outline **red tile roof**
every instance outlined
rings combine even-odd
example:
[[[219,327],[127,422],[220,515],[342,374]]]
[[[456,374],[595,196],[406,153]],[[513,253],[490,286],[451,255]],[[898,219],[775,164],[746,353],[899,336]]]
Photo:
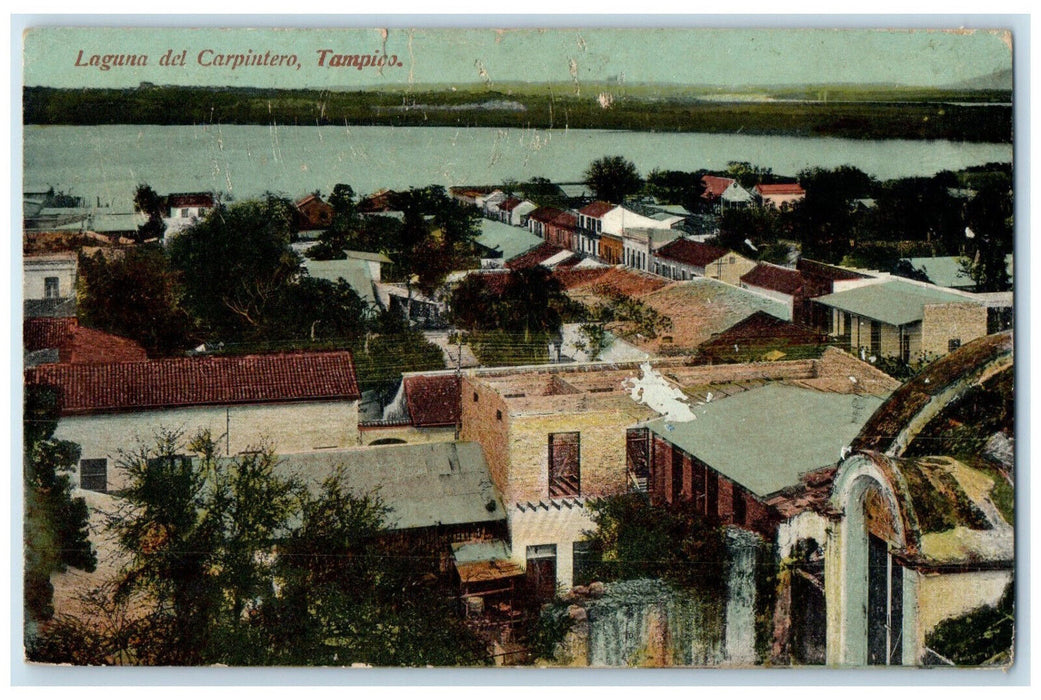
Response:
[[[602,201],[595,201],[578,210],[579,214],[595,218],[599,218],[616,207],[616,205]]]
[[[529,219],[545,223],[548,223],[552,221],[557,217],[565,213],[561,210],[553,207],[539,207],[531,212]]]
[[[577,228],[578,220],[577,216],[568,212],[561,212],[550,221],[550,225],[560,228]]]
[[[536,266],[566,249],[549,243],[544,243],[522,255],[512,259],[505,264],[507,268],[514,269],[524,269]]]
[[[794,296],[803,291],[806,285],[806,281],[798,270],[789,269],[767,264],[757,264],[754,268],[740,278],[741,283],[775,291]]]
[[[23,320],[23,346],[26,351],[33,351],[59,348],[69,341],[79,323],[75,317],[59,318],[42,318],[27,318]]]
[[[871,276],[809,259],[800,258],[797,264],[797,269],[805,275],[810,275],[824,279],[834,281],[864,279]]]
[[[560,282],[562,287],[567,290],[592,284],[605,275],[611,268],[607,267],[574,269],[561,269],[558,267],[553,276]]]
[[[781,184],[759,184],[754,188],[762,195],[804,195],[806,191],[797,183],[783,183]]]
[[[212,195],[208,193],[172,193],[167,196],[166,201],[168,207],[214,207],[215,203]]]
[[[727,188],[735,182],[735,179],[709,175],[702,176],[702,183],[706,186],[701,197],[705,199],[717,199],[724,193]]]
[[[27,369],[24,376],[26,385],[49,385],[59,389],[62,415],[70,415],[199,406],[308,401],[356,400],[360,397],[352,355],[349,351],[334,351],[237,356],[195,357],[97,364],[50,364]]]
[[[410,376],[403,380],[406,403],[412,423],[416,427],[438,427],[454,425],[458,422],[461,413],[460,392],[460,378],[455,375],[435,375],[433,376]]]
[[[505,200],[499,204],[499,210],[505,212],[510,212],[523,202],[521,200],[514,197],[510,197]]]
[[[818,345],[824,340],[821,334],[809,327],[779,319],[764,311],[757,311],[720,333],[715,335],[708,341],[701,345],[701,350],[709,354],[717,350],[729,351],[734,345],[744,347],[749,345],[754,346],[769,344],[782,340],[789,345]]]
[[[28,318],[23,321],[23,347],[28,351],[55,349],[59,351],[59,363],[91,363],[138,362],[147,360],[147,354],[144,348],[132,340],[93,329],[80,327],[76,318]]]
[[[707,244],[680,238],[673,241],[660,248],[656,253],[657,257],[675,261],[680,263],[702,268],[728,254],[729,250]]]

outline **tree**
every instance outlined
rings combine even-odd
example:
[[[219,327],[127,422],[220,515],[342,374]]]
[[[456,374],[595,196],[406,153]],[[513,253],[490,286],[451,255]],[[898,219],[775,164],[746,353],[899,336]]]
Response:
[[[114,649],[125,662],[162,665],[347,665],[357,662],[385,665],[484,664],[484,646],[462,622],[437,574],[437,560],[387,537],[383,521],[388,511],[377,495],[353,493],[342,470],[334,470],[314,488],[280,474],[278,458],[268,446],[234,457],[221,457],[212,436],[204,432],[185,445],[179,434],[160,430],[155,443],[125,456],[121,464],[127,476],[126,506],[111,518],[110,527],[129,562],[115,583],[114,597],[99,599],[99,608],[110,612],[134,598],[140,614],[103,630],[68,617],[35,647],[38,658],[52,661],[89,660],[95,663],[115,663]]]
[[[27,645],[33,645],[37,636],[36,625],[53,617],[53,588],[50,582],[51,574],[71,567],[90,572],[95,570],[97,559],[88,537],[88,509],[83,498],[72,496],[72,483],[69,475],[79,460],[79,446],[71,442],[52,439],[57,422],[57,394],[52,388],[27,386],[24,403],[24,449],[23,476],[24,498],[24,570],[23,574]]]
[[[628,493],[595,500],[590,505],[596,529],[586,534],[596,561],[588,580],[608,581],[645,578],[662,579],[677,585],[711,591],[725,585],[728,556],[722,529],[709,523],[691,502],[667,506],[652,506],[644,493]]]
[[[966,205],[965,219],[967,223],[964,268],[974,282],[978,292],[1006,291],[1010,286],[1006,258],[1013,250],[1013,208],[1011,180],[1004,176],[998,176],[980,183],[980,187]]]
[[[148,215],[148,220],[138,227],[138,240],[145,240],[161,238],[166,228],[163,218],[165,207],[165,199],[161,197],[147,184],[139,184],[135,192],[134,201],[135,211]]]
[[[635,165],[621,156],[605,156],[594,161],[589,165],[584,174],[584,181],[593,191],[597,199],[617,204],[623,202],[626,196],[639,192],[643,184]]]
[[[694,212],[703,208],[702,195],[705,189],[703,178],[706,173],[702,170],[691,172],[655,169],[648,175],[645,186],[645,190],[649,195],[666,204],[679,204],[689,211]]]
[[[802,252],[807,257],[828,262],[835,262],[855,244],[853,200],[864,195],[870,190],[872,183],[871,178],[852,166],[842,166],[834,169],[810,168],[799,173],[799,181],[807,193],[805,197],[794,205],[790,211],[782,214],[782,218],[787,218],[793,235],[802,245]]]
[[[181,304],[183,290],[179,274],[171,268],[161,248],[151,245],[140,245],[128,249],[123,256],[107,258],[100,251],[92,257],[81,256],[79,264],[79,314],[85,325],[136,340],[153,356],[170,356],[190,347],[196,334],[194,321]]]
[[[238,340],[257,337],[272,304],[300,271],[300,259],[289,246],[294,224],[292,202],[269,194],[263,200],[249,200],[218,208],[174,239],[168,247],[171,263],[183,279],[185,305],[211,332],[225,340]]]
[[[741,187],[747,190],[751,190],[758,184],[768,184],[772,183],[777,179],[770,168],[765,168],[743,161],[729,161],[726,173],[727,176],[736,180]]]

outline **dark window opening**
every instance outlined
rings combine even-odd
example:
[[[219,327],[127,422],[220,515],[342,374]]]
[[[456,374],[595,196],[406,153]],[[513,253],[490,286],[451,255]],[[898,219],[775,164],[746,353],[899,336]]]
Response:
[[[747,519],[746,502],[743,490],[735,485],[733,489],[732,503],[733,523],[739,525],[745,525]]]
[[[599,557],[593,548],[591,542],[587,541],[577,541],[573,543],[573,579],[574,585],[584,585],[590,583],[594,578],[596,565],[599,563]]]
[[[107,459],[84,459],[80,461],[80,484],[82,489],[103,492],[107,491]]]
[[[877,357],[881,355],[881,323],[872,320],[870,330],[870,352]]]
[[[948,342],[948,352],[952,352],[958,349],[961,344],[960,339],[950,339]]]
[[[567,433],[551,433],[548,438],[549,459],[548,476],[550,497],[578,496],[580,492],[580,432],[569,432]]]
[[[650,468],[650,436],[648,428],[633,428],[627,430],[626,436],[627,442],[626,448],[627,470],[630,478],[637,490],[647,490]]]
[[[59,283],[59,277],[46,277],[44,281],[45,289],[45,298],[51,299],[54,298],[58,298],[60,294]]]
[[[671,476],[672,487],[671,494],[671,502],[677,502],[682,499],[683,491],[683,453],[674,447],[672,453]]]
[[[529,590],[537,600],[544,601],[554,599],[556,592],[556,544],[528,546],[526,550],[526,579]]]

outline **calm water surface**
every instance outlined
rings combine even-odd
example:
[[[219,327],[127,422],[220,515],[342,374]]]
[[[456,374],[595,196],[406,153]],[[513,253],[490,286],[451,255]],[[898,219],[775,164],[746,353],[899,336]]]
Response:
[[[864,141],[834,138],[660,133],[587,130],[539,130],[435,127],[297,126],[155,126],[115,125],[111,126],[27,126],[24,131],[24,183],[29,186],[48,185],[122,211],[130,210],[135,185],[146,182],[160,193],[200,190],[221,191],[240,199],[272,191],[296,197],[318,189],[327,194],[335,183],[347,182],[359,193],[409,186],[498,183],[510,178],[521,181],[538,175],[558,181],[579,181],[589,162],[603,155],[621,155],[633,161],[644,175],[655,169],[723,169],[730,160],[748,161],[788,176],[810,166],[833,167],[849,163],[881,179],[929,174],[989,162],[1011,162],[1012,145],[906,140]]]

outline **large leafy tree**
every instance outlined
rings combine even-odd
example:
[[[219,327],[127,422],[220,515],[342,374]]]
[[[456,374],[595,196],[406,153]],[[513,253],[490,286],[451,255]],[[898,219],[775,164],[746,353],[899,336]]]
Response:
[[[701,197],[705,189],[703,178],[705,171],[696,171],[692,172],[655,169],[648,175],[645,186],[645,191],[651,196],[666,204],[678,204],[692,212],[697,211],[703,207]]]
[[[291,283],[300,270],[300,259],[289,246],[294,224],[292,202],[270,194],[259,200],[249,200],[217,208],[170,243],[168,250],[172,265],[182,275],[185,305],[217,336],[232,340],[256,337],[265,317],[285,286]]]
[[[621,156],[605,156],[595,160],[589,165],[584,174],[584,181],[593,191],[597,199],[613,203],[620,203],[629,195],[639,192],[643,184],[635,165],[630,161]]]
[[[981,292],[1004,291],[1010,287],[1005,256],[1013,252],[1013,206],[1011,182],[1007,175],[998,174],[981,182],[978,190],[966,205],[966,269],[976,286],[976,290]]]
[[[178,433],[160,432],[154,445],[127,455],[121,465],[127,477],[124,510],[113,516],[110,526],[129,561],[116,581],[114,600],[108,609],[133,601],[139,612],[114,629],[102,631],[88,621],[67,618],[39,647],[39,660],[162,665],[347,665],[358,662],[383,665],[478,664],[485,662],[484,646],[463,624],[437,574],[437,562],[387,538],[383,523],[388,510],[377,496],[352,492],[342,471],[336,470],[318,484],[306,484],[282,473],[277,455],[267,446],[233,458],[221,457],[212,436],[203,432],[186,445]]]
[[[803,254],[808,257],[831,262],[836,261],[856,243],[851,233],[854,229],[853,200],[870,193],[872,181],[869,176],[852,166],[841,166],[834,169],[813,168],[802,171],[797,178],[806,192],[806,196],[792,207],[789,218],[792,233],[801,242]]]
[[[121,256],[107,257],[98,252],[92,257],[80,256],[79,313],[84,324],[138,341],[151,355],[165,356],[175,354],[189,347],[196,335],[194,320],[181,305],[182,287],[179,274],[170,266],[161,248],[153,245],[140,245],[129,249]]]

